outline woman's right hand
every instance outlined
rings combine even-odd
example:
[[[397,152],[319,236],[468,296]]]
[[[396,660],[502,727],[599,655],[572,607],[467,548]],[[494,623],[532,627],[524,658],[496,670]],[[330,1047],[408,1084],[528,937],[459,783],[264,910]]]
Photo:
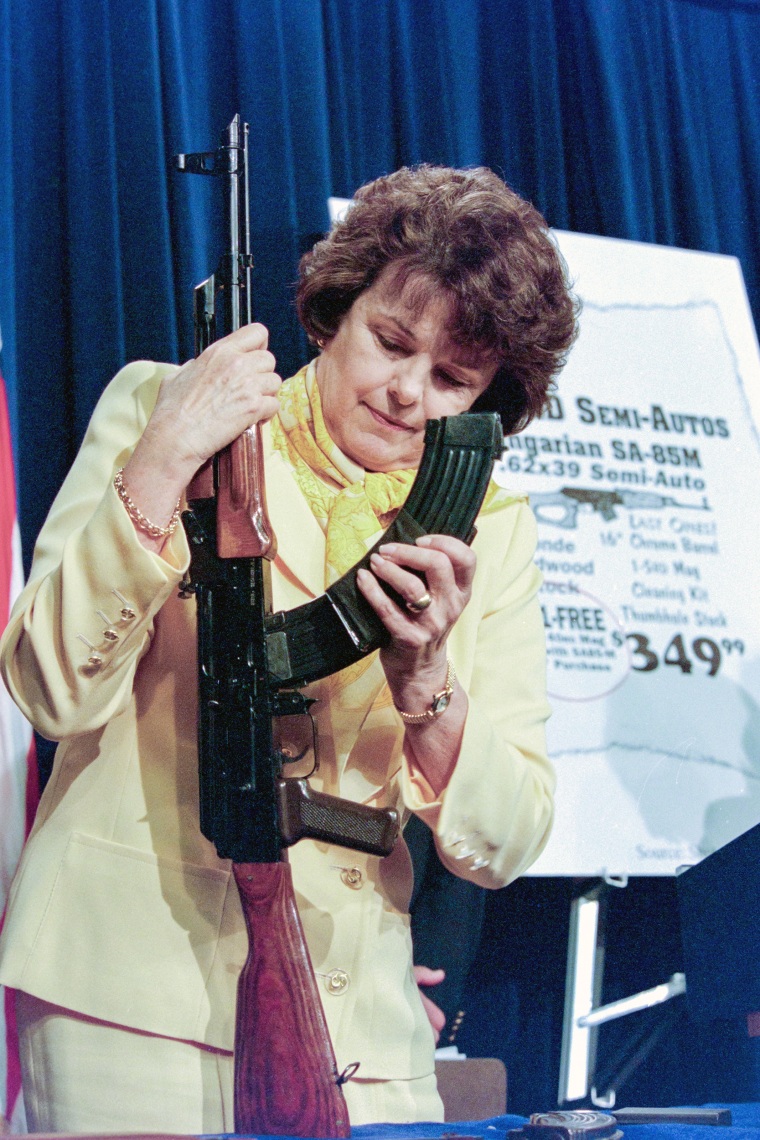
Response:
[[[154,410],[138,443],[123,472],[123,481],[128,494],[147,518],[158,526],[166,525],[180,497],[200,466],[252,425],[273,418],[279,407],[277,395],[282,381],[275,371],[277,361],[268,349],[268,331],[262,324],[254,323],[243,327],[214,343],[172,375],[162,381]],[[148,549],[159,552],[164,540],[150,538],[137,527],[138,540]]]
[[[268,331],[261,323],[252,323],[211,344],[197,357],[183,366],[178,373],[163,380],[155,407],[139,445],[141,449],[150,450],[163,465],[168,460],[182,471],[185,486],[203,463],[254,424],[271,419],[278,409],[277,393],[281,384],[274,357],[268,349]]]

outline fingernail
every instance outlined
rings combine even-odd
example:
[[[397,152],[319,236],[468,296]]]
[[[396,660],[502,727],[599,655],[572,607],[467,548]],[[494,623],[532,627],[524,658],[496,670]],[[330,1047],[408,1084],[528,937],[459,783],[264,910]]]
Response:
[[[378,552],[373,552],[370,557],[370,562],[377,564],[382,564],[385,560]]]
[[[427,535],[422,535],[416,539],[416,545],[425,546],[429,546],[431,543],[431,536]]]
[[[392,554],[395,548],[395,544],[389,544],[391,543],[382,545],[378,549],[380,554],[383,555],[388,554]]]

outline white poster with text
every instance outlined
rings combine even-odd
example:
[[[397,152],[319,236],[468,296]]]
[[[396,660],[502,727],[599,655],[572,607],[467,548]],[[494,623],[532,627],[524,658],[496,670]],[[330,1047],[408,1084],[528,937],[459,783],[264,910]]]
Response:
[[[548,684],[553,713],[548,730],[550,754],[558,774],[556,823],[549,845],[530,873],[543,875],[670,874],[681,864],[693,863],[760,821],[760,446],[756,425],[760,408],[760,358],[739,267],[735,259],[562,232],[557,236],[582,303],[581,332],[546,415],[510,441],[496,472],[499,483],[528,492],[538,523],[537,562],[545,577],[541,595],[548,650]]]

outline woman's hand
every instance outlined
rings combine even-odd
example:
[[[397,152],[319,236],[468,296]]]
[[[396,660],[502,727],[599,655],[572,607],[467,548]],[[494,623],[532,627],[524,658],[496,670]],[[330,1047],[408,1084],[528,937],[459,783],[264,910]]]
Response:
[[[421,989],[420,995],[424,1009],[433,1031],[435,1044],[438,1045],[441,1033],[446,1023],[446,1016],[443,1010],[434,1003]],[[445,979],[445,971],[441,969],[433,969],[423,966],[413,966],[413,973],[418,987],[426,987],[439,984]]]
[[[391,633],[391,644],[379,653],[395,707],[405,713],[422,714],[431,708],[433,696],[445,688],[448,668],[447,647],[448,635],[470,599],[476,564],[475,553],[464,543],[446,535],[421,536],[414,545],[387,543],[371,561],[372,572],[359,571],[356,584]],[[450,702],[442,714],[411,725],[407,723],[405,747],[410,760],[414,760],[437,796],[446,788],[457,761],[468,708],[467,696],[459,683],[455,681]],[[388,582],[405,601],[404,607],[395,603],[382,588],[379,581]]]
[[[268,331],[262,324],[254,323],[243,327],[211,345],[172,376],[162,382],[157,402],[140,444],[140,448],[149,449],[156,455],[182,469],[183,488],[203,463],[254,424],[272,418],[278,410],[277,393],[282,382],[275,370],[277,361],[268,349]]]
[[[443,686],[447,665],[446,643],[450,632],[469,601],[477,559],[471,548],[458,539],[440,535],[427,535],[419,538],[415,545],[396,543],[385,544],[371,559],[372,573],[358,572],[357,581],[361,591],[383,622],[392,637],[391,645],[381,651],[381,658],[394,699],[399,707],[409,712],[419,712],[429,704],[430,694]],[[388,583],[407,602],[405,607],[398,606],[382,589],[380,581]],[[426,594],[432,599],[425,609],[416,608],[420,599],[426,601]]]
[[[201,465],[252,425],[272,418],[278,410],[278,391],[282,381],[275,371],[275,358],[268,350],[268,331],[262,324],[249,324],[214,343],[174,374],[162,380],[156,405],[143,434],[124,469],[123,480],[127,492],[145,516],[158,526],[164,526],[171,516],[177,501]],[[138,539],[147,549],[159,553],[164,539],[153,539],[137,528]]]

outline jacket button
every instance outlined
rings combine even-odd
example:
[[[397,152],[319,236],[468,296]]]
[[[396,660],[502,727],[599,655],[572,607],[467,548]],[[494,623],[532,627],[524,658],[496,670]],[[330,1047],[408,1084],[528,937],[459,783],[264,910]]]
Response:
[[[96,650],[95,645],[79,632],[76,637],[85,644],[91,651],[87,661],[87,667],[95,671],[99,670],[103,664],[103,658]]]
[[[357,867],[341,868],[341,879],[344,884],[352,889],[357,890],[361,889],[363,885],[363,877],[361,869]]]
[[[117,589],[113,588],[111,592],[121,603],[122,607],[120,611],[120,616],[125,622],[133,620],[136,616],[135,609]]]
[[[346,971],[339,969],[334,969],[324,977],[326,987],[329,993],[336,995],[342,994],[348,987],[350,983],[350,976]]]

